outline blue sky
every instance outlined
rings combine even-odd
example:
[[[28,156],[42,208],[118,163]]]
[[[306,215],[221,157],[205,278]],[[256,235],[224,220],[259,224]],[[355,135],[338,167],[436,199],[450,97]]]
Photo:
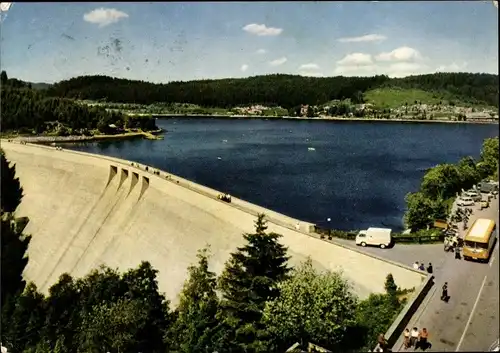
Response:
[[[312,76],[361,75],[386,74],[393,77],[440,71],[457,71],[498,73],[498,11],[491,1],[459,2],[366,1],[362,2],[302,2],[134,3],[14,3],[3,16],[1,27],[1,67],[10,76],[33,82],[54,82],[80,75],[99,74],[158,82],[211,78],[242,77],[273,73],[286,73]]]

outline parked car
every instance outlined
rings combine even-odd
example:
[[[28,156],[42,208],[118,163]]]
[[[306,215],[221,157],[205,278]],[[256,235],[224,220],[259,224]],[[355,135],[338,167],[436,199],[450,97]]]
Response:
[[[473,206],[474,204],[474,200],[470,197],[468,197],[464,196],[464,197],[459,198],[457,202],[457,206]]]
[[[482,196],[477,192],[474,190],[469,190],[466,192],[464,192],[462,196],[464,197],[468,197],[472,198],[475,202],[481,201]]]

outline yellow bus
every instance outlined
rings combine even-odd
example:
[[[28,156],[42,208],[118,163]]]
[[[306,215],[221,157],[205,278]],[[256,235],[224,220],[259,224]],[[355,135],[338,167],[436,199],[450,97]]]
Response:
[[[487,219],[476,219],[472,226],[467,233],[464,240],[463,251],[463,256],[465,260],[474,260],[488,262],[496,240],[497,234],[496,224],[493,220]]]

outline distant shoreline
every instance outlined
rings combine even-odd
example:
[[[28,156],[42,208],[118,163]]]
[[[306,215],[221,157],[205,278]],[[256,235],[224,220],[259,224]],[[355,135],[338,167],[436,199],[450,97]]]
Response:
[[[369,123],[370,122],[376,123],[380,122],[391,123],[389,122],[406,123],[434,123],[457,124],[481,124],[498,125],[499,121],[482,121],[484,120],[476,121],[467,121],[435,120],[400,119],[371,119],[351,117],[347,118],[333,117],[316,117],[310,118],[306,117],[272,116],[233,115],[200,114],[150,114],[153,118],[163,119],[184,118],[191,119],[202,118],[229,119],[240,120],[249,119],[272,120],[289,120],[312,121],[342,121],[347,122],[352,121]]]
[[[498,125],[499,121],[461,121],[439,120],[394,119],[370,119],[350,117],[351,118],[327,117],[316,117],[312,118],[304,117],[290,117],[286,116],[280,117],[251,116],[243,115],[200,115],[189,114],[151,114],[154,118],[161,119],[174,119],[178,118],[193,119],[205,118],[218,119],[241,120],[285,120],[308,121],[354,122],[372,123],[388,123],[419,124],[431,123],[444,124],[465,124],[488,125]],[[129,132],[121,134],[85,136],[78,135],[66,136],[45,136],[47,135],[29,136],[1,137],[5,140],[20,141],[32,143],[67,143],[82,142],[122,140],[144,137],[151,140],[157,140],[163,138],[156,136],[164,131],[160,129],[149,132]]]
[[[123,140],[136,138],[140,137],[144,137],[151,140],[157,140],[162,138],[156,136],[156,134],[163,132],[162,128],[154,131],[148,132],[129,132],[120,134],[110,135],[105,135],[83,136],[79,135],[63,136],[47,136],[43,135],[33,136],[18,136],[10,138],[8,137],[1,138],[4,140],[19,141],[31,143],[63,143],[86,142],[98,141],[115,140]]]

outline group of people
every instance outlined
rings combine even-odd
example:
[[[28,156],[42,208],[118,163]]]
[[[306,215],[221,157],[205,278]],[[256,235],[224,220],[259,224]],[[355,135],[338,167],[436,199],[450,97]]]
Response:
[[[231,201],[231,195],[226,193],[227,194],[220,194],[216,197],[220,200],[230,203]]]
[[[405,329],[404,334],[404,348],[407,349],[413,347],[416,349],[420,348],[425,351],[429,347],[428,336],[428,332],[426,328],[423,328],[420,332],[417,327],[413,327],[411,331],[407,328]]]
[[[427,273],[432,274],[433,272],[433,267],[430,261],[427,267],[425,267],[424,262],[420,262],[420,264],[417,260],[413,265],[414,270],[427,271]]]

